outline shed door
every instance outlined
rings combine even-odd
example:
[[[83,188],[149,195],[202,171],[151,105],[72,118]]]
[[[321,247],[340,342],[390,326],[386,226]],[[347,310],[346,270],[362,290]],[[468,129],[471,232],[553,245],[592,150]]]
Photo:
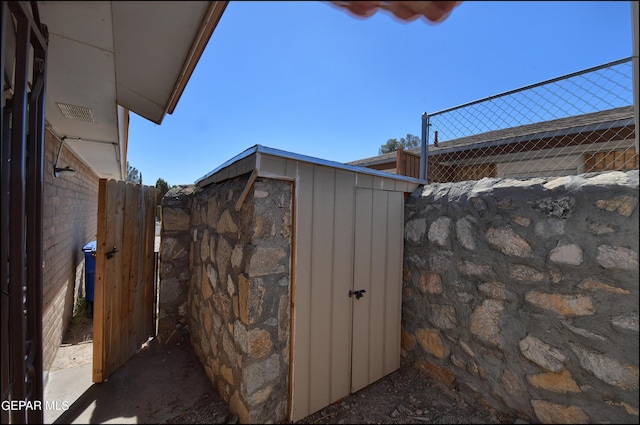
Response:
[[[387,375],[400,367],[400,348],[403,236],[403,193],[368,189],[356,188],[356,196],[354,261],[354,291],[364,291],[360,297],[353,295],[353,315],[351,392],[355,392]]]
[[[404,193],[356,188],[355,173],[324,167],[300,166],[300,185],[296,191],[298,209],[296,213],[296,246],[294,300],[292,399],[291,420],[297,421],[339,400],[396,370],[400,364],[400,336]],[[349,291],[365,290],[362,297],[349,296]]]

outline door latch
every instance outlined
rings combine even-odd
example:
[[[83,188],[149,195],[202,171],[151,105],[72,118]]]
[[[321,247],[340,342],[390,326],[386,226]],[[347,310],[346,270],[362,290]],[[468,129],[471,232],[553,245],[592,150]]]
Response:
[[[356,299],[360,299],[366,291],[367,290],[363,289],[361,290],[355,290],[357,291],[350,290],[349,293],[349,297],[355,295]]]
[[[107,259],[111,259],[115,254],[115,253],[119,252],[116,246],[114,245],[113,249],[105,253]]]

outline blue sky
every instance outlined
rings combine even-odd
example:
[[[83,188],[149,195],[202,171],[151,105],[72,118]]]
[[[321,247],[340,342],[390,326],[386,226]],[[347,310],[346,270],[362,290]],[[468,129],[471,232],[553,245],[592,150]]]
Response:
[[[404,23],[381,11],[368,19],[358,19],[323,2],[301,1],[258,2],[232,1],[227,7],[174,112],[158,125],[131,113],[128,162],[142,173],[143,184],[154,185],[159,177],[171,184],[191,184],[223,163],[256,144],[333,161],[345,162],[377,155],[379,147],[389,139],[421,134],[421,115],[596,66],[632,55],[631,4],[627,1],[464,2],[441,24],[431,25],[422,20]]]

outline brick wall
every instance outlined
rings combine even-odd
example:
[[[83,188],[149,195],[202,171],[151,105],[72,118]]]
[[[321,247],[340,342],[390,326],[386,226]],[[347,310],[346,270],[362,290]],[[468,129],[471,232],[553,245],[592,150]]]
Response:
[[[73,312],[74,302],[74,295],[84,294],[84,255],[82,248],[86,243],[96,239],[98,194],[98,177],[64,145],[57,165],[62,167],[69,166],[77,171],[73,173],[63,173],[57,179],[53,174],[53,169],[60,146],[60,141],[48,131],[45,131],[45,142],[43,198],[43,257],[44,261],[43,276],[43,361],[44,370],[49,370]]]

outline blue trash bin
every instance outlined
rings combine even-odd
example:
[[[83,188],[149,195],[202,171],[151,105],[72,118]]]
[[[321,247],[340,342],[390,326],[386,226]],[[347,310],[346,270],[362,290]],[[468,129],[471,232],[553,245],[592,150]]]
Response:
[[[84,246],[83,249],[85,257],[85,291],[88,310],[88,314],[92,316],[94,298],[95,272],[96,241],[91,241]]]

